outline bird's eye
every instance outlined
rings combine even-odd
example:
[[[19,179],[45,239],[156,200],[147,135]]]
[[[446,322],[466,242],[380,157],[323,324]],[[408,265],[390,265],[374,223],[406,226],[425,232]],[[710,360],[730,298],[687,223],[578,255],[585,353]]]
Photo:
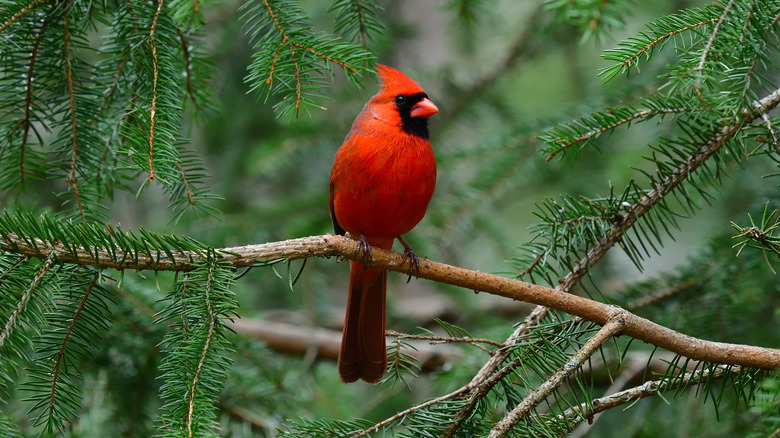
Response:
[[[400,95],[400,94],[395,97],[394,101],[398,106],[402,105],[406,102],[406,98],[404,95]]]

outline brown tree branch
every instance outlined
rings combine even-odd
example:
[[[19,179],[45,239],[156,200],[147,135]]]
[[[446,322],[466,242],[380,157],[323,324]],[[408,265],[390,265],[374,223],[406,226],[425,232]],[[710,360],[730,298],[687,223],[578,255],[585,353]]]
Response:
[[[243,319],[235,319],[230,327],[238,333],[257,339],[262,340],[269,349],[283,353],[304,356],[311,353],[316,353],[316,357],[335,361],[338,357],[341,340],[341,331],[317,327],[263,320]],[[432,371],[438,369],[445,363],[458,361],[461,356],[452,349],[431,346],[429,342],[413,342],[414,349],[403,351],[413,356],[419,361],[422,371]],[[396,336],[389,330],[387,336]]]
[[[477,292],[485,292],[558,310],[603,325],[625,310],[551,288],[422,259],[417,277],[462,287]],[[164,253],[127,253],[117,249],[113,254],[103,249],[76,247],[73,252],[61,243],[52,245],[39,239],[25,239],[9,234],[0,238],[0,249],[31,257],[44,258],[53,256],[61,263],[73,263],[101,268],[189,271],[194,269],[193,261],[202,260],[203,255],[197,252],[172,251],[173,259]],[[695,360],[768,369],[780,368],[780,350],[752,346],[714,342],[691,337],[662,326],[628,312],[625,318],[624,334]],[[333,235],[322,235],[240,247],[225,248],[215,251],[236,267],[244,267],[279,259],[292,260],[313,257],[341,256],[354,260],[363,260],[357,253],[357,243],[350,238]],[[409,267],[402,263],[403,254],[372,247],[373,260],[371,265],[393,271],[407,273]]]

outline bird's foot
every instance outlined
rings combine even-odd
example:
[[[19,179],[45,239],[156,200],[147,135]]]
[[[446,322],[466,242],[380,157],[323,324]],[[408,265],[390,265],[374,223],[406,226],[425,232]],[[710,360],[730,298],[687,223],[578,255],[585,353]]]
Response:
[[[357,245],[356,256],[360,255],[361,251],[363,254],[363,262],[366,268],[372,259],[372,256],[370,246],[365,236],[361,234],[357,241]]]
[[[408,244],[399,236],[398,238],[404,247],[404,251],[403,256],[401,263],[402,265],[408,261],[409,262],[409,266],[407,283],[409,283],[414,273],[419,274],[419,258]]]

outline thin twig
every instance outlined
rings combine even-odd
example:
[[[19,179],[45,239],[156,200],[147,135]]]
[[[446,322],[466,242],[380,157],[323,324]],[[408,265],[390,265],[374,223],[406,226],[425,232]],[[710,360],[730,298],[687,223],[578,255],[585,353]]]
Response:
[[[210,300],[209,293],[213,285],[213,274],[216,267],[216,261],[212,261],[209,271],[204,294],[204,300],[208,316],[207,325],[208,323],[208,330],[196,371],[189,389],[189,393],[187,423],[187,429],[189,438],[193,437],[192,425],[194,420],[194,415],[195,395],[198,382],[213,339],[213,333],[216,322],[216,317],[213,312],[212,305]]]
[[[184,64],[184,70],[186,89],[196,110],[200,109],[196,97],[192,85],[192,75],[191,56],[188,43],[182,31],[177,27],[176,31],[180,39]]]
[[[487,338],[478,338],[464,337],[462,338],[430,335],[417,335],[401,333],[393,330],[387,330],[386,335],[405,339],[426,340],[431,341],[431,344],[454,343],[465,343],[470,344],[492,355],[493,352],[479,344],[483,343],[500,348],[504,347],[504,344]]]
[[[708,40],[703,50],[698,64],[696,70],[700,74],[696,79],[694,87],[697,91],[701,84],[700,76],[703,69],[720,28],[721,25],[725,20],[733,6],[735,0],[730,0],[728,4],[724,7],[722,15],[718,19]]]
[[[665,379],[650,381],[638,386],[603,397],[589,401],[568,409],[558,416],[559,419],[568,421],[571,429],[584,420],[591,418],[596,414],[619,406],[631,403],[641,398],[657,395],[659,393],[704,382],[720,379],[732,373],[739,373],[741,369],[737,367],[716,367],[713,373],[708,370],[696,371],[687,373],[685,377],[681,378]]]
[[[187,179],[186,174],[181,164],[180,160],[176,160],[176,165],[181,175],[182,181],[186,189],[189,205],[195,205],[195,203],[193,195],[193,191],[191,185]]]
[[[155,179],[153,162],[154,150],[154,143],[157,106],[157,89],[159,74],[159,62],[155,37],[156,31],[163,6],[165,0],[158,0],[157,7],[153,21],[150,27],[149,42],[152,53],[153,78],[152,99],[150,111],[149,146],[149,155],[148,159],[149,173],[149,180],[152,181]]]
[[[355,1],[354,4],[357,14],[357,21],[359,24],[359,32],[361,39],[363,49],[367,51],[367,42],[366,27],[364,21],[362,8],[359,1]]]
[[[29,132],[32,125],[31,119],[32,117],[32,88],[35,69],[34,68],[37,57],[39,53],[39,49],[45,32],[48,27],[49,22],[48,18],[43,21],[36,37],[30,56],[30,60],[26,78],[24,108],[24,117],[20,127],[23,127],[22,140],[20,148],[20,157],[19,161],[20,173],[20,181],[23,185],[25,181],[25,155]],[[12,132],[16,130],[16,126]]]
[[[92,280],[86,290],[68,326],[57,354],[53,374],[51,378],[52,383],[48,408],[49,413],[49,417],[54,416],[56,391],[59,373],[62,368],[64,355],[73,330],[85,306],[90,295],[97,283],[100,276],[99,272],[94,275]]]
[[[20,314],[23,312],[33,293],[41,283],[48,272],[56,263],[56,254],[52,253],[39,268],[38,271],[27,289],[22,295],[15,310],[13,311],[0,334],[0,350],[15,327]]]
[[[674,286],[674,287],[648,294],[631,301],[624,307],[628,310],[633,311],[667,299],[687,291],[695,286],[700,284],[702,280],[699,278],[694,278]]]
[[[341,67],[351,73],[355,73],[356,68],[348,64],[338,60],[330,56],[316,50],[308,46],[295,42],[294,42],[289,45],[307,51],[325,60],[333,63]]]
[[[27,13],[37,6],[46,0],[34,0],[28,4],[28,5],[21,9],[15,14],[5,22],[0,25],[0,33],[1,33],[20,18]]]
[[[370,433],[388,425],[406,416],[432,405],[455,398],[464,393],[467,389],[466,386],[452,392],[409,408],[394,415],[376,424],[370,428],[356,433],[348,437],[351,438],[359,438],[367,435]]]

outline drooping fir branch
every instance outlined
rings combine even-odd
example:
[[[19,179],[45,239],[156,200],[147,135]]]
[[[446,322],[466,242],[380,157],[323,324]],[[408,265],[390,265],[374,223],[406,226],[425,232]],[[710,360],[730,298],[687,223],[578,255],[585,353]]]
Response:
[[[83,220],[107,220],[108,212],[104,205],[118,189],[140,193],[137,187],[131,187],[140,171],[146,174],[170,194],[174,219],[190,208],[212,209],[204,202],[212,198],[204,181],[205,174],[202,160],[186,150],[180,130],[182,107],[186,102],[194,102],[196,116],[214,107],[209,87],[205,86],[213,75],[213,65],[202,54],[198,34],[200,18],[188,19],[187,14],[199,14],[200,6],[189,1],[142,3],[120,2],[115,5],[97,2],[6,2],[0,9],[0,55],[5,73],[0,80],[0,111],[4,116],[0,130],[0,188],[7,191],[22,191],[35,179],[64,179],[66,190],[58,196],[70,214]],[[96,22],[105,23],[105,39],[89,38]],[[84,60],[83,53],[96,53],[97,62]],[[104,41],[99,48],[94,41]]]
[[[58,303],[44,314],[46,323],[40,327],[41,333],[33,339],[36,360],[26,369],[31,380],[22,384],[22,389],[31,394],[28,400],[33,402],[30,411],[37,414],[33,421],[34,426],[45,425],[45,431],[61,433],[77,414],[80,407],[81,389],[81,375],[77,365],[79,361],[91,359],[109,325],[105,317],[108,313],[108,302],[112,297],[100,283],[102,279],[100,271],[90,268],[78,267],[72,270],[65,269],[59,270],[50,277],[52,300]]]
[[[291,113],[296,116],[299,110],[318,106],[314,100],[327,85],[327,76],[333,76],[336,66],[341,69],[349,81],[357,84],[360,76],[374,60],[373,55],[359,46],[347,43],[336,37],[315,31],[305,12],[293,0],[251,0],[242,7],[242,18],[247,27],[247,33],[252,38],[255,50],[246,80],[250,85],[252,91],[257,91],[267,99],[272,95],[280,95],[283,100],[275,105],[279,114]]]
[[[328,10],[337,14],[334,26],[334,31],[344,36],[347,40],[360,42],[364,50],[368,50],[368,41],[374,39],[375,34],[381,34],[384,30],[384,26],[377,15],[385,10],[374,0],[336,0],[331,5]]]
[[[7,320],[0,322],[2,329],[0,335],[0,394],[4,399],[18,383],[20,372],[23,366],[32,362],[29,339],[36,334],[29,328],[37,326],[43,319],[49,301],[50,289],[46,281],[52,268],[57,265],[53,256],[37,266],[32,266],[28,258],[0,257],[0,265],[3,269],[4,275],[0,284],[0,309],[3,315],[7,315]]]
[[[213,403],[217,399],[231,362],[228,355],[234,348],[226,337],[228,321],[236,316],[237,303],[231,289],[236,275],[230,265],[219,259],[213,251],[206,253],[206,259],[198,263],[196,269],[180,276],[176,287],[169,296],[170,302],[163,312],[161,321],[172,325],[163,342],[166,355],[160,368],[163,372],[160,394],[163,404],[162,420],[159,427],[160,436],[181,437],[194,437],[210,435],[216,430],[216,409]]]
[[[76,99],[74,95],[74,74],[72,66],[71,53],[72,48],[70,42],[71,37],[70,32],[70,25],[71,21],[70,12],[70,1],[65,2],[65,23],[63,28],[64,46],[63,51],[65,60],[64,64],[66,73],[67,89],[71,137],[71,143],[70,164],[67,176],[67,181],[71,186],[76,204],[77,212],[83,221],[85,218],[84,207],[79,190],[77,175],[77,161],[79,145],[80,142],[77,116]]]

